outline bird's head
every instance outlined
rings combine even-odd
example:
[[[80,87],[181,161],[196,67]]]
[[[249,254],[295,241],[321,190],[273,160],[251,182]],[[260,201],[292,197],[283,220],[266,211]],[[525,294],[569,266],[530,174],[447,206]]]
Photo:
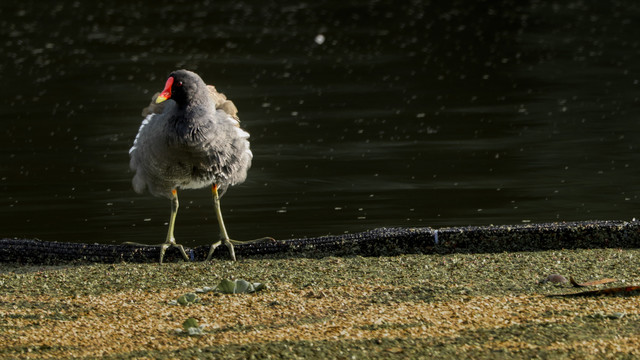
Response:
[[[160,103],[168,99],[172,99],[177,103],[178,107],[184,107],[197,99],[203,88],[206,92],[206,85],[202,79],[196,73],[186,70],[176,70],[170,74],[166,82],[164,89],[156,99],[156,103]]]

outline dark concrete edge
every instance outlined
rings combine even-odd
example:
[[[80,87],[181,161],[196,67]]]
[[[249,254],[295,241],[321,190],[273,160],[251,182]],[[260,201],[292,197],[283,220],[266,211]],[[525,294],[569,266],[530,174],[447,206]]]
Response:
[[[435,229],[427,227],[403,228],[380,228],[358,233],[294,239],[235,245],[237,258],[284,257],[368,256],[388,256],[421,253],[483,253],[588,248],[640,248],[640,222],[634,220],[630,222],[614,220],[487,226],[454,227]],[[30,239],[0,239],[0,262],[11,263],[42,264],[76,263],[155,262],[159,259],[159,248],[133,245],[118,245],[54,242]],[[208,245],[185,249],[194,261],[204,260],[208,251]],[[165,257],[166,262],[181,261],[182,257],[176,249],[169,249]],[[229,259],[228,249],[221,245],[214,254],[215,259]]]

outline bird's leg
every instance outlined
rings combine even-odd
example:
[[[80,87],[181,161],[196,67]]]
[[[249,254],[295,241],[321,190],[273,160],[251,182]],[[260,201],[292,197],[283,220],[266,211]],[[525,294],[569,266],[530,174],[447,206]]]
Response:
[[[133,242],[125,242],[125,244],[135,245],[142,246],[160,246],[160,255],[159,262],[162,263],[164,255],[167,249],[171,247],[175,247],[179,249],[182,255],[187,262],[189,259],[182,245],[176,243],[175,239],[173,234],[175,225],[175,221],[179,204],[177,194],[177,190],[173,188],[172,192],[171,205],[171,213],[170,217],[169,226],[166,239],[164,243],[156,245],[152,245],[144,244]]]
[[[233,244],[246,243],[261,241],[266,240],[275,240],[270,237],[266,237],[258,239],[252,240],[243,241],[231,240],[228,235],[224,223],[221,211],[220,202],[220,198],[218,192],[218,188],[216,184],[212,184],[212,192],[214,201],[214,205],[219,226],[221,239],[211,245],[206,261],[210,260],[213,253],[217,247],[224,243],[227,247],[231,255],[232,260],[236,261],[235,251]]]
[[[216,248],[223,243],[226,245],[229,250],[232,260],[236,262],[234,247],[230,240],[225,227],[221,211],[220,204],[220,200],[217,185],[213,183],[212,190],[214,205],[219,226],[220,230],[220,235],[222,239],[218,241],[211,245],[208,255],[206,259],[208,261],[211,257]]]
[[[180,251],[186,261],[189,261],[189,257],[187,256],[185,251],[182,245],[176,243],[174,236],[175,219],[176,219],[179,203],[176,189],[172,189],[171,208],[171,213],[170,217],[169,226],[165,243],[161,244],[160,259],[160,263],[162,263],[164,255],[167,249],[171,247],[177,247]]]

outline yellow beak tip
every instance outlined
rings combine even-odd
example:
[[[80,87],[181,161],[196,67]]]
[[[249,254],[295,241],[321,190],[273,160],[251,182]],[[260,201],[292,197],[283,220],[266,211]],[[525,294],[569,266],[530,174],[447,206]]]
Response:
[[[155,101],[156,104],[163,102],[168,99],[167,98],[167,97],[162,96],[158,96]]]

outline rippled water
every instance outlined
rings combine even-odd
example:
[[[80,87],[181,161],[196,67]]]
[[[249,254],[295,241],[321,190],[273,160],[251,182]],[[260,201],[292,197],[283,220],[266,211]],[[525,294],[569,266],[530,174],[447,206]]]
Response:
[[[163,242],[169,210],[169,201],[132,192],[127,153],[141,121],[140,112],[153,92],[160,91],[170,70],[185,67],[196,71],[236,103],[244,127],[252,134],[253,166],[245,183],[230,189],[223,199],[223,211],[231,236],[240,239],[269,236],[284,238],[353,232],[384,226],[456,226],[599,219],[632,219],[638,210],[638,141],[640,133],[640,41],[638,37],[640,4],[634,1],[521,2],[517,1],[389,2],[385,1],[275,2],[252,1],[180,2],[147,6],[118,0],[101,3],[59,1],[55,3],[6,0],[0,5],[2,129],[0,187],[5,195],[0,202],[1,236],[64,241],[118,243],[124,241]],[[218,236],[209,190],[181,191],[176,236],[185,245],[207,244]]]

